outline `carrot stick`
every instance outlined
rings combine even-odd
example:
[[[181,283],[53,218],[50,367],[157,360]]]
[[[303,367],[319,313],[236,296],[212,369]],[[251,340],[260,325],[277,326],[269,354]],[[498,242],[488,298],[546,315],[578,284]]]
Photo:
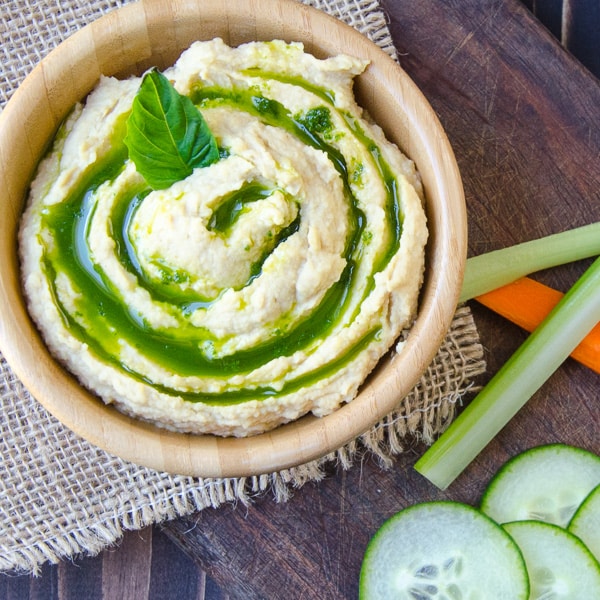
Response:
[[[512,283],[475,297],[478,302],[531,333],[543,320],[559,301],[564,294],[528,277],[524,277]],[[600,322],[591,331],[571,354],[573,358],[596,372],[600,374]]]

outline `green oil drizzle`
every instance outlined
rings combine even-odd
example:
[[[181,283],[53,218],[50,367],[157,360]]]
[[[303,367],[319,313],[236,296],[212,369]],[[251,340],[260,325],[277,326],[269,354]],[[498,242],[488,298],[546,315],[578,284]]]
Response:
[[[208,229],[212,231],[216,231],[224,233],[232,228],[246,207],[251,203],[270,197],[275,190],[273,188],[258,182],[252,182],[238,190],[233,191],[224,198],[214,212],[208,224]]]
[[[277,189],[258,182],[250,182],[238,190],[233,191],[222,199],[208,223],[208,229],[225,235],[232,229],[239,218],[251,203],[269,198]],[[261,274],[264,262],[277,246],[299,230],[300,222],[300,213],[296,218],[288,225],[272,232],[264,242],[263,251],[259,259],[252,264],[249,279],[244,285],[249,284]],[[294,202],[293,198],[281,190],[288,202]]]
[[[344,252],[347,264],[338,282],[329,289],[320,303],[303,322],[286,325],[285,319],[271,333],[271,337],[254,347],[228,356],[218,356],[218,350],[223,340],[212,339],[207,332],[192,327],[185,317],[195,310],[209,308],[216,298],[203,298],[178,286],[187,275],[165,268],[165,280],[158,284],[146,275],[137,260],[128,232],[130,221],[149,190],[140,188],[131,191],[119,198],[111,218],[111,226],[119,260],[155,300],[180,319],[180,326],[173,330],[154,330],[138,315],[125,306],[119,293],[104,274],[90,259],[87,234],[94,211],[94,192],[102,182],[113,180],[122,170],[126,157],[126,149],[121,142],[115,143],[115,150],[87,173],[85,179],[65,202],[46,208],[43,217],[44,225],[54,233],[54,244],[46,249],[43,267],[47,274],[58,309],[74,336],[87,344],[102,360],[126,371],[136,379],[146,381],[164,393],[178,395],[189,401],[227,404],[288,393],[328,376],[352,361],[378,334],[379,328],[372,329],[344,355],[310,373],[286,383],[277,391],[270,387],[236,390],[215,395],[171,390],[155,384],[120,362],[118,358],[119,340],[125,341],[165,368],[184,376],[202,376],[225,377],[241,372],[248,372],[280,356],[288,356],[301,349],[311,353],[332,328],[357,315],[358,307],[347,315],[356,281],[357,262],[368,239],[364,214],[360,209],[351,189],[346,161],[338,149],[327,141],[331,131],[332,94],[293,78],[293,82],[313,91],[328,104],[295,117],[280,103],[251,90],[197,89],[192,95],[193,102],[202,105],[225,103],[256,116],[267,124],[284,128],[304,143],[325,152],[340,175],[348,208],[349,231]],[[382,270],[398,248],[402,225],[402,218],[395,179],[379,150],[350,115],[341,114],[355,137],[368,149],[386,187],[389,242],[375,265],[375,272]],[[225,233],[233,226],[248,204],[268,197],[274,190],[253,181],[223,200],[208,225],[215,231]],[[75,288],[82,293],[75,312],[72,316],[59,299],[60,295],[55,285],[56,272],[65,271]],[[300,210],[298,217],[277,234],[276,245],[299,229],[301,216]],[[249,283],[260,274],[267,253],[253,265]],[[372,273],[363,293],[364,298],[372,287]]]

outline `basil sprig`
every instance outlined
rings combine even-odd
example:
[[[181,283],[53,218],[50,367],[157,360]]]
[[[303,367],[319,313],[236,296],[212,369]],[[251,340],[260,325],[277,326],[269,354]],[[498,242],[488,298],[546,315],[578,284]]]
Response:
[[[190,175],[195,168],[208,166],[219,159],[219,152],[216,141],[203,117],[189,98],[178,93],[169,80],[155,68],[144,75],[141,85],[134,100],[131,112],[127,121],[127,132],[124,140],[129,152],[129,156],[135,164],[138,171],[154,190],[164,189]]]

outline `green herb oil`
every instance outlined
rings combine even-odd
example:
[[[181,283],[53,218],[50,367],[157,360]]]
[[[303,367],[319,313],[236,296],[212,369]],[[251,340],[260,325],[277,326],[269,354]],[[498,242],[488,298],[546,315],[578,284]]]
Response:
[[[53,287],[54,298],[62,317],[76,337],[87,344],[102,360],[126,371],[135,378],[146,381],[143,375],[133,372],[118,360],[120,342],[126,342],[163,367],[184,376],[226,377],[241,372],[248,372],[280,356],[288,356],[299,350],[312,351],[341,320],[355,317],[347,314],[357,282],[357,264],[364,244],[370,241],[364,217],[352,192],[346,160],[329,141],[332,127],[330,111],[334,110],[332,93],[306,85],[327,103],[302,115],[292,116],[282,104],[250,90],[197,89],[191,97],[195,104],[227,103],[237,110],[247,111],[270,125],[284,128],[303,142],[326,153],[342,179],[350,224],[344,252],[347,264],[339,281],[330,288],[312,314],[303,321],[290,326],[284,322],[272,332],[271,337],[255,347],[226,356],[217,356],[217,350],[224,341],[211,338],[208,332],[191,326],[185,318],[195,310],[207,308],[217,299],[203,298],[178,286],[187,274],[165,268],[162,283],[154,282],[143,272],[128,235],[129,224],[149,189],[135,189],[119,198],[110,223],[119,260],[155,300],[180,319],[180,326],[175,329],[154,330],[138,315],[125,306],[119,293],[91,260],[87,237],[88,226],[94,210],[93,193],[102,182],[113,180],[122,170],[128,152],[122,142],[115,144],[115,150],[88,173],[84,181],[65,202],[45,209],[44,225],[53,232],[54,244],[45,251],[44,268],[50,281],[55,282],[57,272],[65,272],[81,294],[76,314],[71,315],[61,302],[58,289]],[[368,333],[345,355],[285,384],[278,392],[272,388],[244,389],[215,394],[176,391],[147,381],[163,393],[181,396],[189,401],[226,404],[287,393],[329,376],[352,361],[380,333],[377,327]],[[402,217],[394,178],[379,150],[350,115],[342,114],[351,132],[368,151],[379,171],[387,193],[388,242],[385,251],[381,253],[363,295],[367,295],[372,287],[372,275],[384,268],[398,248],[402,226]],[[232,228],[248,204],[268,197],[274,191],[257,183],[251,183],[224,199],[208,224],[213,231],[225,232]],[[299,228],[299,218],[278,234],[275,245],[293,234]],[[268,253],[253,266],[249,283],[258,276]]]

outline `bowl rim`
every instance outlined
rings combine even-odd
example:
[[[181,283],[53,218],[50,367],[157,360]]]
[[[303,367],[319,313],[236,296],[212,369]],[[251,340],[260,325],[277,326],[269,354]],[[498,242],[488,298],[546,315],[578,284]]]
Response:
[[[0,178],[10,210],[10,223],[2,226],[4,237],[0,251],[8,260],[0,261],[0,348],[9,365],[34,398],[64,425],[94,445],[131,462],[169,473],[205,477],[245,477],[292,468],[327,456],[358,437],[391,412],[396,404],[413,388],[433,358],[451,324],[457,304],[467,253],[466,209],[461,178],[451,145],[433,109],[408,75],[390,56],[352,27],[319,10],[292,0],[263,0],[259,6],[240,0],[223,3],[219,0],[178,0],[166,6],[159,0],[144,0],[113,10],[79,30],[51,51],[31,72],[16,91],[0,115]],[[403,351],[375,369],[355,399],[321,419],[309,415],[265,433],[243,439],[171,432],[129,417],[104,404],[85,389],[51,357],[29,317],[21,291],[16,238],[20,213],[25,203],[32,170],[48,141],[48,136],[41,140],[33,134],[41,122],[47,130],[51,122],[55,130],[64,116],[59,107],[64,107],[65,86],[81,100],[90,90],[97,77],[89,67],[95,59],[105,75],[123,75],[131,69],[128,53],[136,58],[133,67],[139,74],[158,60],[170,62],[174,48],[163,51],[152,38],[157,23],[169,23],[176,39],[180,29],[198,25],[198,39],[209,39],[206,34],[219,15],[234,20],[247,18],[253,26],[238,35],[230,30],[232,46],[253,37],[266,39],[266,35],[258,35],[262,10],[275,20],[280,39],[292,41],[302,34],[308,51],[329,54],[328,46],[353,47],[353,55],[364,56],[372,62],[367,70],[375,83],[389,86],[410,132],[410,142],[425,147],[431,164],[416,164],[420,171],[425,168],[441,189],[425,189],[429,207],[432,193],[436,198],[436,211],[427,252],[427,267],[417,321],[410,332]],[[31,169],[10,175],[9,166],[21,158]],[[13,138],[24,122],[29,133],[20,141]],[[82,58],[76,51],[84,44],[92,47]],[[402,379],[400,373],[408,364],[412,376]],[[11,161],[7,149],[16,150]],[[424,337],[426,344],[416,343]]]

